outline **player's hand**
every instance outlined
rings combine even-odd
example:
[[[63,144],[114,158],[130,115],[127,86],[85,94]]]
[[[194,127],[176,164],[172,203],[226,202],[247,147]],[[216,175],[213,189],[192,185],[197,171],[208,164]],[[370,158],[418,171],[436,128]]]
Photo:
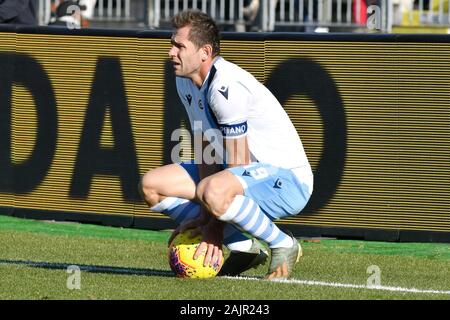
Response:
[[[194,255],[194,259],[196,259],[202,254],[206,252],[204,262],[204,266],[212,266],[216,264],[222,264],[223,256],[222,246],[223,238],[223,224],[219,222],[215,219],[211,219],[210,223],[207,224],[199,228],[202,235],[203,240],[198,247]]]

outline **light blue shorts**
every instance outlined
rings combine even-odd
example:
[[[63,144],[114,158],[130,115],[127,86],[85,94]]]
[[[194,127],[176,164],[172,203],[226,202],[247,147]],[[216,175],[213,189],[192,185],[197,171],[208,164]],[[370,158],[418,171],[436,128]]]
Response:
[[[257,162],[245,166],[235,167],[227,169],[237,177],[244,189],[244,195],[254,200],[260,207],[267,216],[273,220],[290,216],[297,215],[306,205],[310,197],[309,188],[306,184],[301,182],[291,170]],[[184,162],[180,164],[188,173],[197,185],[200,181],[198,170],[198,165],[191,162]]]

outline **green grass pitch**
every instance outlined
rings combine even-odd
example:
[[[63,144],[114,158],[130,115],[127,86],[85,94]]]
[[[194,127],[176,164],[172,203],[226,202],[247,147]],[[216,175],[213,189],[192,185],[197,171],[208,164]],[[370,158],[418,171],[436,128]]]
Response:
[[[393,243],[339,240],[322,240],[318,242],[302,242],[304,255],[296,266],[293,280],[284,282],[270,282],[262,279],[268,266],[250,270],[241,278],[185,279],[174,278],[170,270],[167,258],[167,240],[171,232],[116,228],[72,223],[60,223],[37,221],[0,216],[0,299],[93,299],[204,300],[307,299],[450,299],[450,244]],[[66,272],[69,265],[77,265],[80,269],[79,289],[68,288],[68,279],[74,274]],[[367,285],[371,275],[369,266],[376,266],[380,272],[380,286],[375,288]]]

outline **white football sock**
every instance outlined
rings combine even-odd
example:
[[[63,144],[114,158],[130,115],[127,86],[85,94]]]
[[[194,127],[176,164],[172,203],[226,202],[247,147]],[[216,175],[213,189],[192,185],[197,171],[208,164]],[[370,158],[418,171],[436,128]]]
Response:
[[[290,247],[293,245],[293,241],[291,237],[280,230],[264,213],[253,199],[245,196],[237,195],[225,213],[217,219],[233,223],[241,229],[244,230],[253,236],[266,242],[270,248],[285,247]]]

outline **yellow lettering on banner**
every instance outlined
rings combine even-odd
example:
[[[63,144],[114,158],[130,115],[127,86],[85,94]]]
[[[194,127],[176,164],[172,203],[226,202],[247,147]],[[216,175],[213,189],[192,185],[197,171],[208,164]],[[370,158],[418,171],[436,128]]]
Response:
[[[13,84],[12,97],[12,131],[14,144],[13,149],[13,155],[12,159],[14,164],[19,164],[24,162],[28,159],[32,152],[36,141],[37,127],[37,117],[35,101],[32,95],[28,89],[21,85]]]

